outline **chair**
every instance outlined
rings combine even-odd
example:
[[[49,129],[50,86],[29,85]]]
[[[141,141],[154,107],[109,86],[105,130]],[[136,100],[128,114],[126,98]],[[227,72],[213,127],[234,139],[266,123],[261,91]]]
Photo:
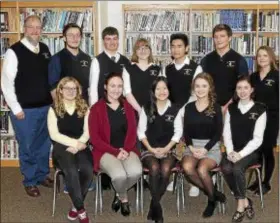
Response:
[[[182,206],[183,212],[185,209],[185,203],[184,184],[184,177],[183,175],[181,166],[178,164],[177,163],[176,167],[172,168],[171,172],[173,173],[174,181],[173,192],[176,191],[176,198],[177,214],[178,218],[180,214],[180,206],[181,204],[180,197],[182,201]],[[148,174],[149,172],[149,170],[145,168],[143,168],[143,174],[140,179],[140,202],[141,204],[140,205],[142,217],[143,217],[144,213],[144,207],[143,209],[144,201],[144,196],[143,187],[144,189],[143,182],[143,175]]]
[[[52,216],[53,218],[55,214],[56,200],[56,196],[57,192],[60,193],[60,181],[59,176],[63,174],[62,170],[58,168],[55,168],[54,179],[53,193],[53,197],[52,212]]]
[[[99,171],[100,172],[96,173],[96,185],[95,202],[95,215],[99,214],[98,213],[98,208],[99,210],[100,215],[102,215],[103,209],[103,203],[102,190],[101,175],[105,172]],[[139,212],[139,188],[140,190],[139,184],[139,180],[137,181],[136,196],[136,213],[138,216]]]

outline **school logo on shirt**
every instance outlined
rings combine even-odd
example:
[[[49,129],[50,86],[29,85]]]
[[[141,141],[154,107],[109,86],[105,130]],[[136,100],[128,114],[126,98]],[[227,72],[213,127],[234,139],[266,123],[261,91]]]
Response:
[[[44,53],[41,54],[46,58],[44,59],[49,59],[50,57],[49,53],[46,52]]]
[[[150,70],[150,75],[153,76],[157,76],[157,70]]]
[[[173,122],[174,120],[174,115],[165,115],[165,121],[169,122]]]
[[[209,111],[209,110],[208,108],[206,112],[205,110],[205,115],[208,117],[213,118],[215,116],[216,112],[214,111]]]
[[[227,66],[227,67],[231,67],[231,68],[235,67],[236,62],[234,61],[228,61],[226,62]]]
[[[126,114],[125,113],[124,107],[121,108],[122,114]]]
[[[80,62],[82,67],[88,67],[88,61],[84,60],[81,60]]]
[[[258,118],[259,114],[257,113],[251,112],[253,113],[250,113],[249,119],[256,120]]]
[[[190,69],[186,68],[185,70],[184,68],[184,75],[188,76],[191,75],[192,69]]]
[[[265,85],[271,87],[275,81],[272,79],[266,79],[265,81]]]

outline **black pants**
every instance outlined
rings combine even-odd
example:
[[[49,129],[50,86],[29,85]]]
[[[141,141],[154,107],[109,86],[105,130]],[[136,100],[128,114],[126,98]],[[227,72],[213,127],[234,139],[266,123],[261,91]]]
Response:
[[[262,168],[264,169],[264,176],[263,183],[269,185],[270,183],[275,166],[275,161],[274,154],[273,150],[277,142],[278,133],[279,129],[279,113],[275,114],[272,114],[268,112],[267,119],[266,128],[264,134],[263,142],[260,148],[262,155],[261,157],[260,155],[259,163],[262,164]]]
[[[233,191],[236,199],[245,199],[246,189],[246,182],[245,173],[247,168],[253,165],[257,164],[257,163],[259,159],[259,153],[257,152],[253,152],[253,153],[245,157],[239,161],[235,163],[233,163],[227,159],[227,157],[226,152],[223,156],[220,166],[224,177],[231,191]]]
[[[86,196],[88,191],[88,187],[89,187],[93,178],[93,166],[92,155],[90,149],[88,148],[75,154],[75,155],[71,153],[66,151],[66,146],[56,143],[53,149],[53,158],[57,166],[62,170],[65,177],[65,183],[69,193],[69,195],[75,208],[79,211],[79,210],[84,209],[84,200]]]

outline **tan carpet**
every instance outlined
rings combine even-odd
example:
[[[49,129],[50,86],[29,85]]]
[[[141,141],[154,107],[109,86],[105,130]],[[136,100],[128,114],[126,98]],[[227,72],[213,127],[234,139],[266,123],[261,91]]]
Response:
[[[1,168],[1,222],[24,222],[28,223],[35,222],[69,222],[66,218],[66,214],[70,205],[68,196],[62,193],[58,196],[55,217],[51,217],[52,203],[52,189],[40,187],[41,194],[41,198],[32,198],[26,195],[21,183],[22,178],[18,168]],[[223,216],[217,213],[212,217],[208,219],[202,219],[201,214],[205,207],[207,199],[203,194],[196,198],[192,198],[188,197],[188,185],[186,182],[186,213],[181,213],[180,217],[176,217],[176,210],[175,195],[169,192],[166,193],[162,201],[165,218],[165,222],[173,223],[178,222],[231,222],[231,218],[236,206],[234,198],[230,195],[226,185],[225,187],[228,200],[226,207],[226,214]],[[113,196],[112,191],[104,191],[104,212],[102,216],[94,216],[94,202],[95,192],[89,192],[86,202],[86,207],[92,222],[110,222],[114,223],[131,222],[146,222],[146,216],[149,203],[149,192],[145,190],[145,201],[144,205],[145,213],[143,218],[135,215],[134,208],[134,190],[129,193],[132,204],[132,209],[133,213],[130,217],[125,218],[119,213],[115,213],[110,210],[110,207]],[[242,222],[263,222],[267,223],[274,222],[279,222],[279,166],[277,161],[276,170],[274,174],[273,185],[273,189],[271,193],[265,196],[265,209],[263,213],[260,208],[259,198],[253,197],[256,214],[254,220],[250,221],[246,219]]]

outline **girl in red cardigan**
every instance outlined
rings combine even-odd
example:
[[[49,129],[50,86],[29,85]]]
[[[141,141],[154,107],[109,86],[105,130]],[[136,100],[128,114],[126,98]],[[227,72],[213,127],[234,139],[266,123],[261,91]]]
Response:
[[[123,216],[127,216],[130,214],[130,210],[128,201],[127,190],[135,184],[142,174],[142,167],[138,152],[136,148],[136,120],[134,110],[122,97],[123,89],[123,81],[120,73],[112,73],[106,76],[104,88],[105,88],[105,94],[104,99],[102,99],[92,106],[89,117],[89,130],[91,143],[93,144],[93,149],[92,153],[94,161],[94,167],[95,171],[101,171],[106,173],[111,178],[116,194],[112,204],[112,209],[117,212],[121,207],[121,212]]]

